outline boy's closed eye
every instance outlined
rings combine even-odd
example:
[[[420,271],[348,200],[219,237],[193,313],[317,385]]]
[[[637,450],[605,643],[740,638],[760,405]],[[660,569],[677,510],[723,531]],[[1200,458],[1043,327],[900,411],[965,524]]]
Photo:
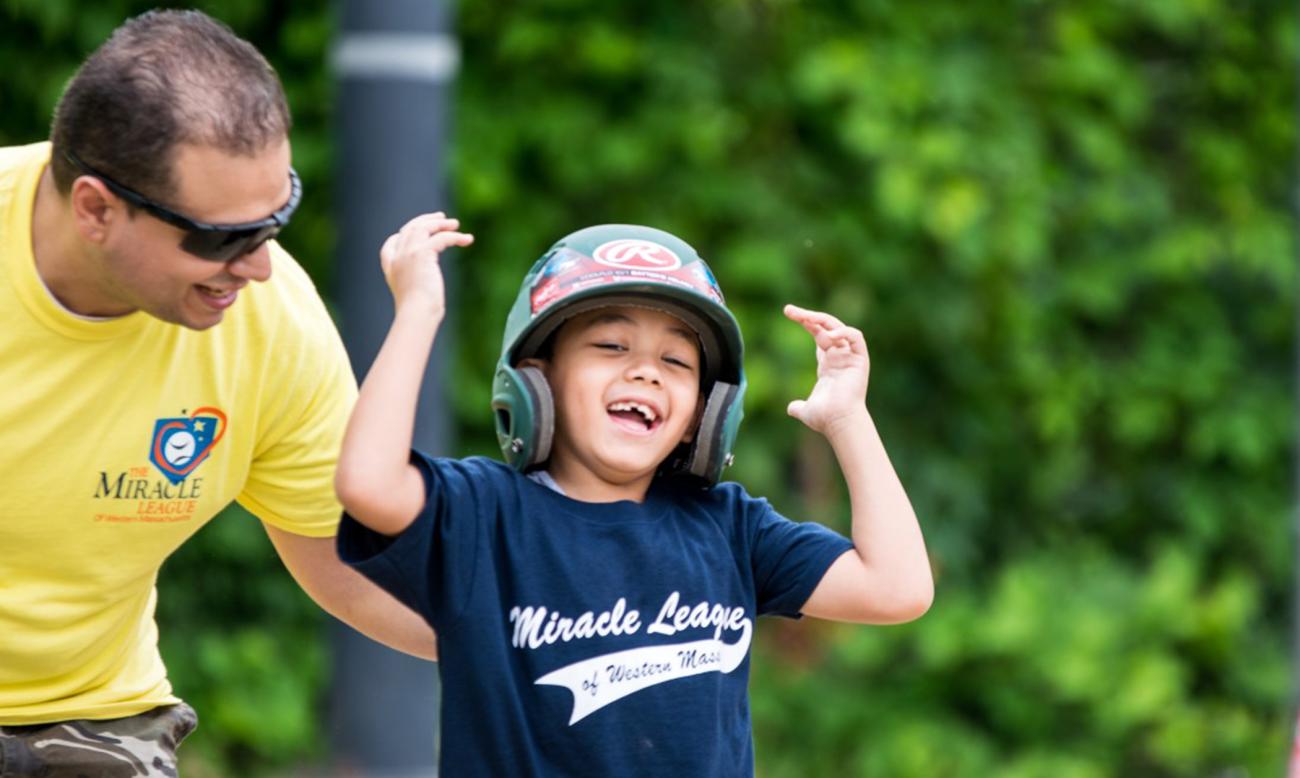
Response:
[[[674,367],[689,370],[694,370],[695,368],[693,361],[683,356],[671,354],[667,354],[662,357],[664,362]],[[592,342],[592,346],[598,349],[621,353],[627,351],[628,347],[618,342],[602,341]]]

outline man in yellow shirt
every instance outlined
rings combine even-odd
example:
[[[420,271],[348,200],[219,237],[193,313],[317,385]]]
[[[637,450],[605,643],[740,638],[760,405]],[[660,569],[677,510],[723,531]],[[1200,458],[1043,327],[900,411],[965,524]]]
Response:
[[[228,29],[200,12],[150,12],[127,22],[83,64],[58,104],[50,142],[0,149],[0,499],[0,775],[175,775],[175,746],[195,726],[194,712],[173,695],[157,646],[155,577],[167,556],[234,499],[258,517],[293,578],[326,610],[378,640],[415,655],[434,658],[434,634],[423,620],[338,561],[333,541],[339,516],[331,482],[339,443],[356,388],[341,341],[306,273],[272,240],[299,203],[302,188],[290,164],[289,115],[281,85],[264,57]]]

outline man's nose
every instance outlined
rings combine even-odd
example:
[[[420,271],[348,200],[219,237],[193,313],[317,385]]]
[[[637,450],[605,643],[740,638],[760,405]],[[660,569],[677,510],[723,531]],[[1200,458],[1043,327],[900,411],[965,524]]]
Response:
[[[269,279],[272,271],[269,246],[265,242],[253,251],[231,260],[227,265],[227,269],[232,275],[258,282],[263,282]]]

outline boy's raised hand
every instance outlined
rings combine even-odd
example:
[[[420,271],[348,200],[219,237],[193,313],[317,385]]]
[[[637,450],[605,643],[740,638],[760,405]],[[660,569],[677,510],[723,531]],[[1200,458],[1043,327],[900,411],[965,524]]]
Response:
[[[788,406],[788,413],[823,435],[829,434],[841,423],[853,423],[855,415],[864,412],[869,373],[869,357],[862,332],[845,324],[830,314],[805,309],[792,305],[786,305],[783,312],[787,317],[803,326],[813,337],[816,343],[817,381],[807,399],[791,401]]]
[[[460,220],[447,217],[442,211],[414,217],[384,242],[380,254],[382,269],[398,309],[409,303],[441,316],[445,308],[445,299],[443,279],[438,262],[440,253],[452,246],[468,246],[475,240],[471,234],[459,232]]]

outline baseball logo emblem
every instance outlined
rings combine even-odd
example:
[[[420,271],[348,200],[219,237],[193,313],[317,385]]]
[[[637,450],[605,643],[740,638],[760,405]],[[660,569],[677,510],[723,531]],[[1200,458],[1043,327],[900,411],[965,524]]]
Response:
[[[171,483],[178,484],[205,460],[226,431],[227,416],[217,408],[205,407],[198,409],[188,417],[157,419],[150,452],[150,460]]]
[[[674,270],[682,266],[681,258],[670,249],[652,241],[641,239],[622,239],[604,243],[595,250],[592,257],[598,262],[607,266],[623,269],[653,270],[662,272]]]
[[[197,450],[197,441],[194,435],[185,429],[178,429],[168,436],[163,446],[163,458],[174,467],[184,467],[192,461]]]

